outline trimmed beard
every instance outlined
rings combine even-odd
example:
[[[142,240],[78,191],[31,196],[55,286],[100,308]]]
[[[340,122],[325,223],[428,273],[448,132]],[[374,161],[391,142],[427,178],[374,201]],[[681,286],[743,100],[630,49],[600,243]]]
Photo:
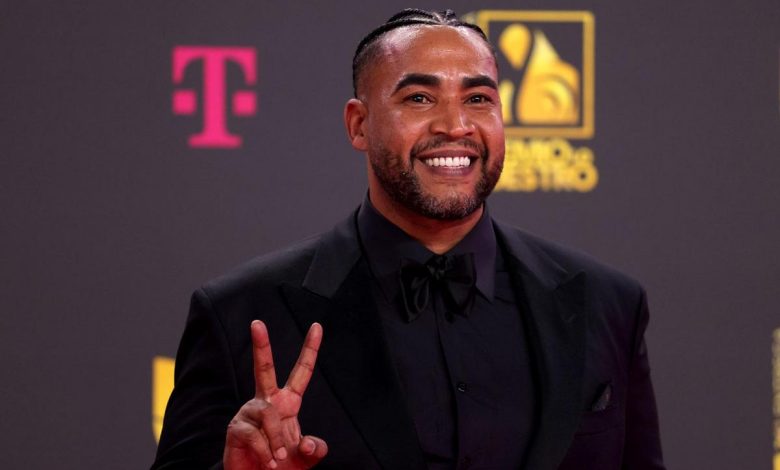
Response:
[[[383,189],[392,200],[413,212],[431,219],[444,220],[456,220],[463,219],[479,209],[497,184],[503,167],[502,160],[498,160],[491,168],[487,167],[488,155],[486,147],[467,140],[460,141],[459,144],[477,150],[480,156],[473,164],[479,165],[480,176],[472,194],[466,194],[455,191],[443,197],[437,197],[425,191],[413,169],[414,162],[421,162],[416,156],[424,151],[442,146],[444,139],[434,139],[430,142],[416,145],[410,152],[410,167],[404,168],[403,159],[382,147],[369,154],[369,160],[373,171]]]

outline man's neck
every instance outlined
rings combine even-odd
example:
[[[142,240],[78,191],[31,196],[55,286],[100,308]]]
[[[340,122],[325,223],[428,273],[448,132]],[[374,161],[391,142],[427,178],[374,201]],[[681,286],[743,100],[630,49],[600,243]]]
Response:
[[[484,205],[465,218],[454,220],[442,220],[429,218],[416,213],[385,198],[371,196],[371,203],[379,213],[410,236],[415,239],[432,252],[439,254],[446,253],[465,237],[479,221],[483,213]]]

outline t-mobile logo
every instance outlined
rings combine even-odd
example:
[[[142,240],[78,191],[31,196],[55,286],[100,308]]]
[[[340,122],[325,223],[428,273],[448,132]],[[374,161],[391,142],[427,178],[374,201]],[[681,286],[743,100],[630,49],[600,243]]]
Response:
[[[227,105],[226,72],[228,62],[236,63],[242,72],[247,86],[254,86],[257,80],[256,49],[249,47],[176,46],[173,50],[172,75],[174,85],[182,84],[187,66],[192,62],[202,60],[203,86],[201,101],[203,120],[203,127],[200,132],[189,137],[188,142],[191,147],[222,148],[236,148],[241,146],[242,142],[241,136],[230,133],[227,128],[226,115],[228,111]],[[250,116],[256,114],[256,91],[240,90],[232,92],[230,112],[236,116]],[[197,109],[196,90],[181,88],[173,91],[173,113],[179,115],[193,115]]]

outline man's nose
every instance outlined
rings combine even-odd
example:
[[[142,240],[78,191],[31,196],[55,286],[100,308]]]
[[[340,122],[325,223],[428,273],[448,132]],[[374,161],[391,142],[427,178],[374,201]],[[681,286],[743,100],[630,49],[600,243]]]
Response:
[[[456,139],[470,135],[475,131],[475,127],[463,105],[455,100],[447,103],[441,103],[439,107],[438,112],[431,123],[431,132],[434,134],[444,134]]]

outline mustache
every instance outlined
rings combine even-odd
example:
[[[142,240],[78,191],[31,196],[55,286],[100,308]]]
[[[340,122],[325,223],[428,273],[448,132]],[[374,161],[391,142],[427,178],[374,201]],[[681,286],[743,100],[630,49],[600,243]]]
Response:
[[[410,153],[411,159],[416,159],[420,153],[439,148],[457,146],[468,148],[477,152],[483,160],[487,158],[487,150],[485,146],[467,138],[463,138],[455,140],[450,139],[445,136],[437,136],[433,138],[417,144],[411,149]]]

